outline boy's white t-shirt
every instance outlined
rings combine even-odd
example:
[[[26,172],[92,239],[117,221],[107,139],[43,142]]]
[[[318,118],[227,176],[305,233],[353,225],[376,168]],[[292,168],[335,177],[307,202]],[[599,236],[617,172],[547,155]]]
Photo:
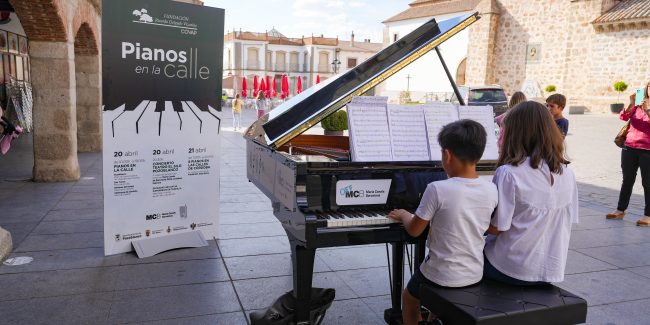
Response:
[[[429,250],[429,255],[419,268],[425,277],[439,285],[450,287],[460,287],[474,284],[481,280],[483,273],[483,264],[484,234],[489,226],[491,216],[497,204],[498,196],[496,185],[480,178],[472,179],[455,177],[442,181],[438,181],[428,184],[419,206],[415,214],[419,217],[430,222],[430,228],[427,243]]]

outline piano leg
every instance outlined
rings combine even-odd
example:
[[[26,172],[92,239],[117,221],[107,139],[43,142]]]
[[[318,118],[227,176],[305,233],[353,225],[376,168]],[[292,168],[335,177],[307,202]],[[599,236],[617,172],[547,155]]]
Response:
[[[404,248],[405,246],[403,242],[397,242],[395,243],[391,243],[392,249],[392,282],[391,295],[392,305],[390,309],[385,310],[384,315],[384,319],[388,325],[402,325],[402,308],[401,310],[403,283],[404,257]]]
[[[312,284],[313,270],[315,255],[315,249],[311,249],[295,243],[291,243],[293,271],[293,278],[294,296],[296,299],[295,320],[297,325],[306,324],[310,324],[310,304]]]

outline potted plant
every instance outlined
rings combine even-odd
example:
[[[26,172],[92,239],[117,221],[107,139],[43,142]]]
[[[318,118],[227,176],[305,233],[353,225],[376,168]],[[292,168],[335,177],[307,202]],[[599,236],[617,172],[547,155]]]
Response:
[[[627,90],[628,86],[624,81],[619,81],[615,83],[614,84],[614,90],[619,93],[618,94],[617,99],[617,103],[611,104],[610,105],[610,109],[612,113],[620,113],[620,112],[624,107],[624,103],[620,103],[620,94],[626,90]]]
[[[554,85],[549,85],[545,88],[545,92],[550,94],[551,93],[557,92],[556,91],[556,86]]]
[[[321,123],[322,128],[325,130],[325,135],[336,135],[340,136],[343,135],[343,131],[348,129],[347,118],[347,114],[345,110],[340,110],[334,113],[333,113],[322,120]]]

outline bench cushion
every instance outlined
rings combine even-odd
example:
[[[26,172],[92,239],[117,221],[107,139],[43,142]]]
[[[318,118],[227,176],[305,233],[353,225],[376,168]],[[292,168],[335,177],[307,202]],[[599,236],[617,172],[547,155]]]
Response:
[[[577,324],[586,322],[587,304],[585,300],[567,291],[551,285],[528,287],[508,285],[489,280],[483,280],[479,284],[462,288],[445,288],[422,285],[420,291],[422,305],[440,318],[444,324]]]

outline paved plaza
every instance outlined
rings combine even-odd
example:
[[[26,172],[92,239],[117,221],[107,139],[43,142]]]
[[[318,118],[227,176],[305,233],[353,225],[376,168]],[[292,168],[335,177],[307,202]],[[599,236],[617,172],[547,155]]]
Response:
[[[103,257],[102,162],[100,154],[79,154],[82,178],[73,183],[35,183],[24,180],[31,177],[30,138],[23,136],[10,156],[0,157],[0,198],[0,225],[12,233],[15,251],[9,257],[30,256],[34,262],[20,266],[0,266],[0,324],[247,324],[248,311],[265,308],[277,297],[291,289],[291,266],[288,241],[281,226],[272,213],[270,202],[246,177],[245,142],[240,133],[232,132],[230,113],[225,111],[221,142],[220,239],[210,241],[209,247],[171,251],[141,260],[132,253]],[[608,221],[603,218],[616,204],[621,177],[619,162],[620,150],[611,142],[622,123],[613,114],[568,115],[571,122],[567,145],[579,183],[581,221],[572,232],[566,277],[561,286],[587,299],[589,305],[588,324],[646,324],[650,322],[650,229],[635,226],[634,221],[641,216],[643,207],[642,189],[638,178],[626,221]],[[384,245],[318,249],[315,267],[314,286],[336,288],[336,300],[328,312],[324,324],[381,324],[383,312],[390,304],[386,250]],[[245,110],[243,120],[247,126],[253,121],[255,111]]]

